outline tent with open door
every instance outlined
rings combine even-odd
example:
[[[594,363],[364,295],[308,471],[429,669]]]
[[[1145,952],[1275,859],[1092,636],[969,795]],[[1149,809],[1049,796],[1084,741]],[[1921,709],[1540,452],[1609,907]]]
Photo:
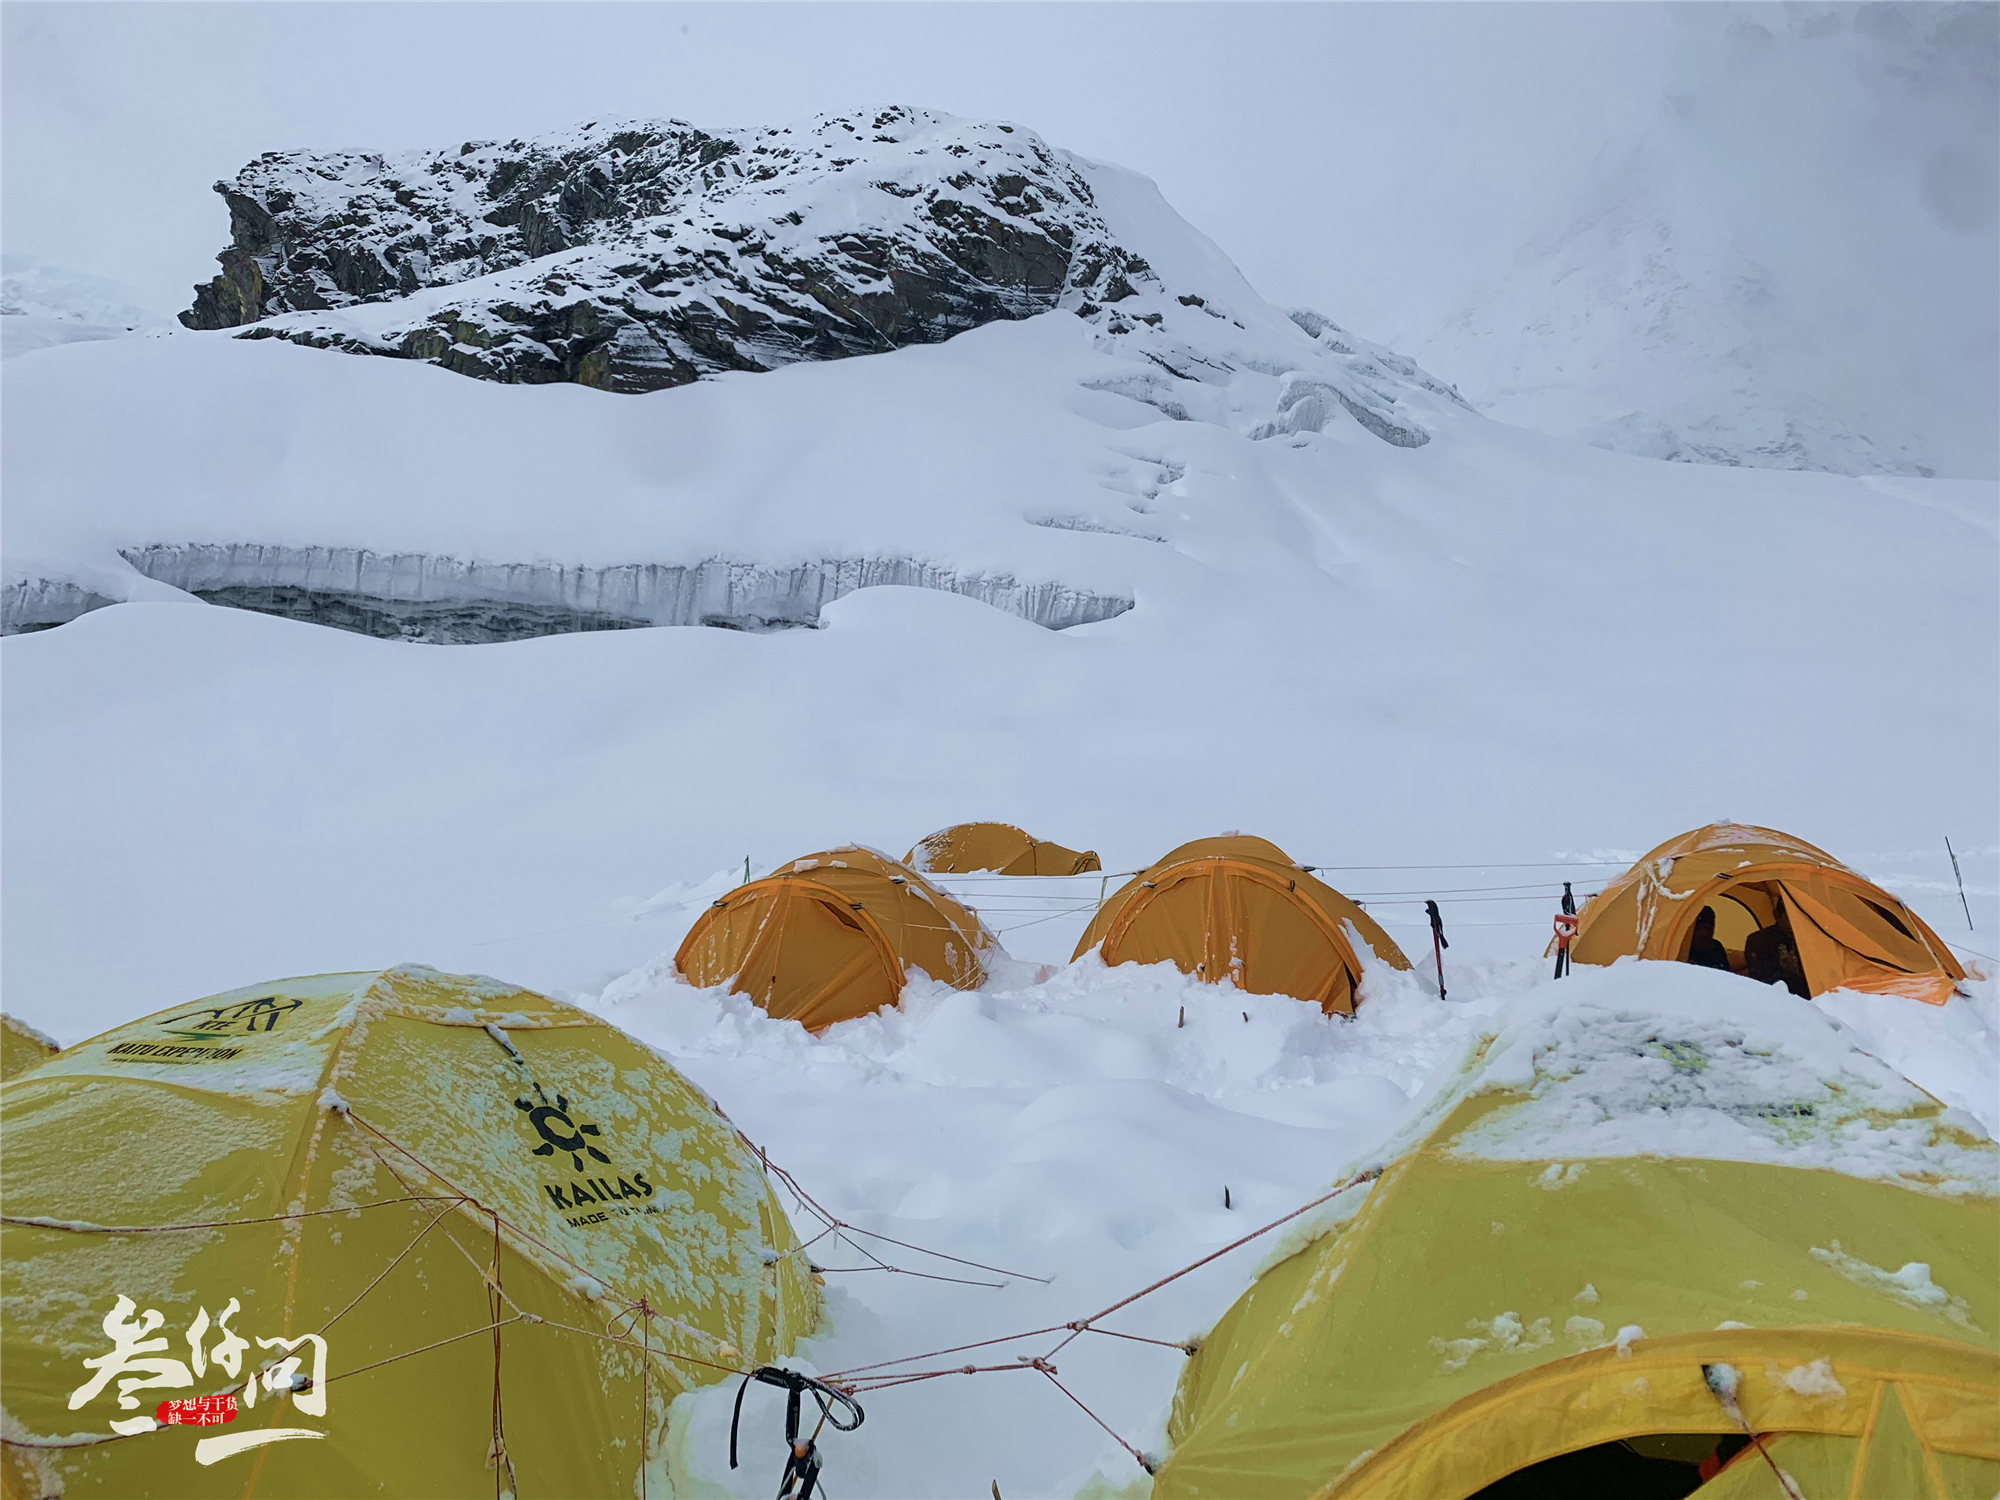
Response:
[[[1361,947],[1400,970],[1411,968],[1407,957],[1359,905],[1322,882],[1265,839],[1233,834],[1183,844],[1119,888],[1102,904],[1077,945],[1073,958],[1100,947],[1105,964],[1173,962],[1185,973],[1255,993],[1284,994],[1318,1003],[1330,1013],[1353,1014],[1362,971]]]
[[[1767,978],[1745,954],[1755,955],[1760,930],[1796,955],[1797,970],[1788,965],[1787,982],[1810,996],[1840,988],[1904,996],[1942,1005],[1967,973],[1946,945],[1908,905],[1808,843],[1761,827],[1720,824],[1692,831],[1654,849],[1587,903],[1570,953],[1575,964],[1609,964],[1625,954],[1650,959],[1687,960],[1698,917],[1705,907],[1715,912],[1715,933],[1734,971]]]
[[[315,1497],[665,1494],[671,1404],[681,1392],[786,1356],[819,1322],[821,1293],[755,1153],[709,1099],[652,1051],[587,1012],[496,981],[407,968],[273,981],[159,1013],[75,1046],[0,1090],[6,1315],[0,1326],[0,1492],[6,1496]]]
[[[676,966],[689,983],[706,987],[726,982],[774,1016],[798,1020],[813,1032],[897,1004],[910,968],[960,989],[975,989],[986,977],[981,959],[995,944],[977,916],[909,867],[871,849],[846,846],[796,860],[717,899],[692,927],[676,953]]]
[[[1038,841],[1014,825],[989,822],[956,824],[927,836],[908,852],[905,862],[920,871],[939,874],[990,872],[1014,876],[1065,876],[1102,870],[1101,862],[1095,851],[1078,851],[1050,842]]]
[[[51,1038],[13,1017],[0,1012],[0,1082],[36,1067],[58,1054],[59,1049]]]
[[[1991,1500],[2000,1482],[2000,1154],[1979,1127],[1846,1043],[1837,1028],[1792,996],[1662,967],[1652,973],[1583,971],[1504,1010],[1457,1074],[1379,1155],[1380,1175],[1348,1189],[1228,1310],[1184,1369],[1169,1423],[1170,1454],[1153,1483],[1158,1500],[1605,1500],[1786,1500],[1771,1464],[1787,1470],[1808,1500]]]

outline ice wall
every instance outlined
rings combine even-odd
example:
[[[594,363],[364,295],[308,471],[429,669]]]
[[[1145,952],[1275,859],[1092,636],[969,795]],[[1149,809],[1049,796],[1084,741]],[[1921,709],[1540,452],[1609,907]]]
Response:
[[[366,549],[208,544],[147,546],[121,553],[139,573],[211,603],[295,618],[383,638],[463,645],[605,629],[702,625],[757,631],[818,625],[821,607],[855,590],[880,585],[912,586],[960,593],[1053,630],[1108,619],[1131,609],[1133,601],[1049,583],[1023,583],[1007,575],[963,575],[951,568],[908,558],[831,559],[782,568],[718,559],[683,565],[641,564],[598,568],[476,562],[417,553],[376,553]],[[0,598],[0,633],[12,634],[56,625],[115,601],[72,584],[37,580],[11,585]]]

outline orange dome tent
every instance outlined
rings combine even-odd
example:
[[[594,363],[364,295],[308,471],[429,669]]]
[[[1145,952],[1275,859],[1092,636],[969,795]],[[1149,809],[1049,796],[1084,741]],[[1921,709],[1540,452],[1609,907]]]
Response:
[[[1903,996],[1942,1005],[1967,974],[1946,945],[1906,904],[1810,844],[1768,828],[1720,823],[1689,832],[1654,849],[1587,904],[1571,952],[1573,962],[1605,965],[1626,954],[1648,959],[1686,960],[1696,919],[1705,906],[1716,912],[1715,936],[1740,974],[1749,935],[1775,924],[1789,929],[1811,995],[1841,988]]]
[[[1076,948],[1074,958],[1100,945],[1105,963],[1173,961],[1181,970],[1213,983],[1228,979],[1245,992],[1283,994],[1317,1002],[1329,1013],[1353,1014],[1361,971],[1361,959],[1349,935],[1349,927],[1376,956],[1399,969],[1410,969],[1408,958],[1359,905],[1318,880],[1269,841],[1237,834],[1183,844],[1113,893],[1099,909]]]
[[[908,867],[865,847],[846,846],[799,859],[718,899],[687,934],[676,955],[676,967],[689,982],[703,987],[726,982],[777,1018],[798,1020],[813,1032],[897,1004],[909,967],[962,990],[974,988],[985,979],[981,958],[994,944],[978,917]]]
[[[990,822],[956,824],[925,837],[906,856],[904,861],[919,871],[948,874],[989,871],[1012,876],[1064,876],[1102,870],[1100,859],[1094,851],[1076,851],[1054,843],[1038,841],[1016,826]]]

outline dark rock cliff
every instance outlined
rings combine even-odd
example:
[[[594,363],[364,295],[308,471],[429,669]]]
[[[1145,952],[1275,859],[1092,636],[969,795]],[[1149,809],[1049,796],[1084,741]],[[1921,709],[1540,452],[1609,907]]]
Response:
[[[1105,229],[1084,178],[1030,131],[892,107],[778,128],[711,133],[680,122],[596,123],[532,141],[474,142],[432,153],[268,153],[216,188],[230,210],[230,244],[181,321],[195,330],[256,325],[249,335],[431,361],[471,376],[510,382],[570,381],[616,391],[650,391],[725,370],[752,370],[941,341],[968,329],[1065,305],[1092,311],[1130,295],[1149,268]]]

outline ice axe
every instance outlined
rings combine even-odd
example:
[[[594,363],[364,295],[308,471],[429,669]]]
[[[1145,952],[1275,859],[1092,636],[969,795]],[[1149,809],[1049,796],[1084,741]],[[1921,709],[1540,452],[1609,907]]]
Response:
[[[1442,963],[1442,950],[1450,945],[1444,935],[1441,914],[1435,899],[1426,899],[1425,906],[1433,938],[1434,954],[1438,976],[1439,995],[1441,1000],[1447,998]]]

